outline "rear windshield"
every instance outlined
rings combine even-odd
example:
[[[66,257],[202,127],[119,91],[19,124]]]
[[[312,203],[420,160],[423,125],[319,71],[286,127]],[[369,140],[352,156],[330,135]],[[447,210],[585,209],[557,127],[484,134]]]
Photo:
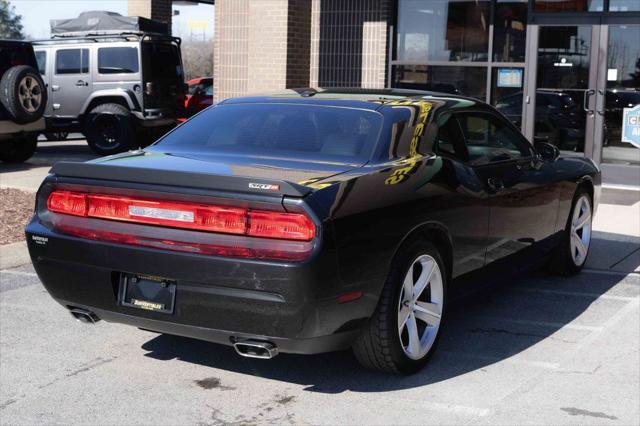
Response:
[[[228,104],[211,108],[196,116],[159,141],[150,149],[165,152],[181,152],[211,154],[239,154],[290,159],[352,163],[356,162],[361,163],[368,161],[371,156],[382,126],[382,117],[378,112],[349,108],[294,104]]]
[[[178,47],[170,43],[162,43],[142,42],[143,62],[143,67],[144,79],[148,81],[172,79],[183,79],[183,72]]]

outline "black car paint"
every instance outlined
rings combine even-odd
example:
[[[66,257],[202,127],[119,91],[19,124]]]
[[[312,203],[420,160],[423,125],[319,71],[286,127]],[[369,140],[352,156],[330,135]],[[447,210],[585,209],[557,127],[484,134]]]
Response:
[[[551,162],[537,157],[531,148],[531,157],[477,168],[438,152],[434,144],[439,114],[471,109],[493,114],[510,123],[483,103],[446,95],[429,95],[423,99],[434,104],[415,156],[408,155],[418,109],[411,105],[391,106],[373,96],[364,100],[343,99],[339,96],[248,98],[226,102],[299,102],[376,109],[387,118],[382,137],[384,142],[367,164],[357,166],[311,163],[292,160],[231,156],[195,159],[183,153],[167,156],[159,142],[144,152],[123,154],[80,166],[64,165],[55,167],[39,190],[36,214],[26,230],[29,249],[36,271],[50,294],[64,306],[86,308],[104,319],[160,331],[228,344],[239,338],[259,338],[274,341],[283,352],[315,353],[348,347],[375,309],[394,255],[406,239],[419,234],[434,241],[448,263],[449,273],[454,280],[451,290],[481,269],[528,254],[527,247],[551,248],[565,226],[574,192],[581,182],[593,190],[594,204],[599,200],[600,170],[587,158],[561,158]],[[84,240],[59,233],[51,227],[45,200],[53,188],[81,189],[215,203],[233,202],[279,210],[308,212],[320,228],[313,255],[301,262],[260,261],[207,256]],[[178,281],[175,313],[171,316],[121,306],[116,302],[120,272],[159,276]],[[246,188],[246,181],[289,183],[292,168],[301,179],[270,193]],[[345,304],[336,303],[339,295],[354,291],[363,291],[363,297]],[[487,178],[497,176],[503,178],[505,190],[495,192],[487,183]],[[226,184],[234,177],[241,183],[234,188]],[[181,176],[178,184],[171,184],[172,175]],[[409,122],[397,121],[409,112]]]

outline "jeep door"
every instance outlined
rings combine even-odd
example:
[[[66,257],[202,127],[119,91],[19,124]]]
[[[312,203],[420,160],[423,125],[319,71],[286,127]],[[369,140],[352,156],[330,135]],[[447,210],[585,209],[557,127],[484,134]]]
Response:
[[[92,92],[92,81],[90,71],[90,50],[88,46],[76,47],[63,47],[53,48],[51,51],[53,58],[53,72],[50,78],[50,95],[52,111],[52,116],[63,118],[75,118],[80,114],[87,99]]]

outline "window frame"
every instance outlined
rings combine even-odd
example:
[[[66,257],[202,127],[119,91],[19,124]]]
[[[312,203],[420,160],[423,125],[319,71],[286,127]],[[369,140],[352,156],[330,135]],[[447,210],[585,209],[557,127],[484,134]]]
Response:
[[[457,120],[464,142],[467,153],[467,159],[465,163],[470,166],[475,168],[486,167],[503,164],[530,162],[535,158],[535,152],[532,145],[524,136],[520,131],[513,123],[497,114],[492,111],[475,109],[467,109],[469,110],[457,111],[453,113]],[[524,155],[518,158],[513,158],[476,164],[472,164],[469,154],[468,143],[464,130],[459,120],[460,117],[466,115],[477,115],[489,117],[489,121],[493,120],[497,123],[502,125],[512,130],[515,134],[517,140],[515,144],[526,148],[528,155]]]

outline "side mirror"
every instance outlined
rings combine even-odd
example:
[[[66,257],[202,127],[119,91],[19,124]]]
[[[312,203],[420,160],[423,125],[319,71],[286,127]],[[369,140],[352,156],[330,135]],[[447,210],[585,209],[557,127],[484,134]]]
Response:
[[[560,156],[560,152],[558,148],[554,145],[547,142],[543,142],[535,141],[535,148],[536,152],[540,157],[542,159],[548,161],[554,161]]]

